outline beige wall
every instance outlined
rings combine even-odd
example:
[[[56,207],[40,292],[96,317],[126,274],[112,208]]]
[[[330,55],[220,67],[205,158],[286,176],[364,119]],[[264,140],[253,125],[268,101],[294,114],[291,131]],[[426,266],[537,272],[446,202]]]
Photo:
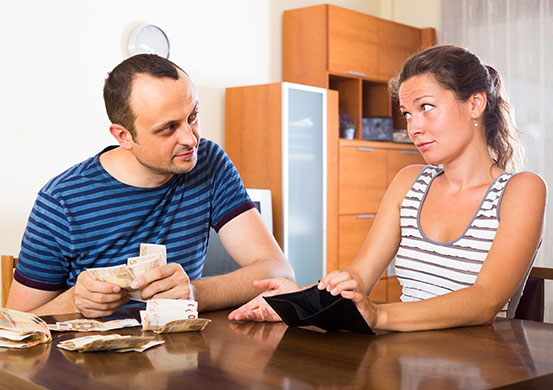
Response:
[[[124,45],[129,27],[136,22],[148,22],[162,27],[168,35],[172,44],[171,59],[188,71],[197,86],[201,103],[200,111],[204,136],[224,145],[224,91],[226,87],[281,81],[282,26],[282,10],[318,4],[322,2],[307,0],[217,0],[192,1],[157,0],[155,4],[148,0],[107,0],[85,1],[61,0],[38,1],[28,0],[2,0],[0,4],[0,33],[4,37],[0,65],[0,123],[0,253],[17,254],[28,215],[38,191],[50,178],[115,142],[108,133],[109,123],[105,114],[102,99],[102,85],[107,72],[125,58]],[[436,26],[438,0],[429,1],[398,0],[342,0],[329,3],[418,26]]]

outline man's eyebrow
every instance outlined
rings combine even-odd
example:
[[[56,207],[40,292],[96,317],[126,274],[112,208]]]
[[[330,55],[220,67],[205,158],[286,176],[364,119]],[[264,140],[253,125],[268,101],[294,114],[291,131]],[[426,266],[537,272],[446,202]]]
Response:
[[[169,121],[162,122],[158,124],[153,127],[154,132],[158,132],[163,130],[170,126],[170,125],[178,123],[178,121],[176,120],[167,120]]]

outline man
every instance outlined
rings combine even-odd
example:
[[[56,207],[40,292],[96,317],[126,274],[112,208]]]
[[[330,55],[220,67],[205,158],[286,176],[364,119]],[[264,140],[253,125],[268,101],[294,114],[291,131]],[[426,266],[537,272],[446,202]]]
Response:
[[[7,306],[14,309],[33,312],[40,315],[80,312],[88,318],[110,315],[129,300],[127,293],[116,285],[95,280],[85,269],[125,264],[128,257],[137,256],[140,242],[164,244],[167,248],[168,264],[146,272],[133,281],[132,288],[142,288],[142,299],[159,298],[196,299],[202,311],[239,305],[257,295],[258,291],[252,287],[252,281],[277,276],[293,279],[293,271],[273,238],[266,229],[228,156],[215,144],[200,137],[199,107],[196,91],[188,75],[172,62],[155,55],[137,55],[124,61],[109,74],[104,87],[104,98],[108,115],[112,123],[110,131],[120,145],[108,148],[51,180],[40,192],[29,218]],[[201,279],[210,225],[217,230],[224,247],[242,268],[229,274]]]

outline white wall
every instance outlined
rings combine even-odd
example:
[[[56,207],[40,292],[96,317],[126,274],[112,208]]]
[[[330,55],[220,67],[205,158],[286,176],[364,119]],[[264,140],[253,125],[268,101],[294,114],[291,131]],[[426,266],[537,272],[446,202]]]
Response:
[[[129,27],[138,21],[157,24],[168,34],[171,44],[171,59],[188,72],[198,87],[203,135],[224,145],[224,88],[231,86],[257,84],[281,81],[282,10],[322,3],[308,0],[225,0],[183,1],[109,0],[83,1],[61,0],[38,1],[26,0],[0,0],[0,32],[3,37],[0,65],[0,253],[17,255],[28,215],[38,191],[49,179],[71,166],[97,153],[106,146],[114,143],[108,131],[109,122],[104,110],[102,95],[103,80],[109,71],[126,57],[123,48]],[[404,20],[401,11],[408,0],[343,0],[327,2],[348,8],[407,23],[427,23],[435,27],[438,17],[428,19],[427,10],[409,11],[410,20]]]

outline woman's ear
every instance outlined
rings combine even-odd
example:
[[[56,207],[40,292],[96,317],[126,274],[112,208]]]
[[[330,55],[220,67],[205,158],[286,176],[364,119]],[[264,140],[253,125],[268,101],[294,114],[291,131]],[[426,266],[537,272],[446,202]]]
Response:
[[[118,124],[110,124],[110,132],[114,137],[122,148],[126,150],[132,150],[132,140],[133,142],[132,136],[128,130],[124,127]]]
[[[478,92],[473,94],[469,99],[470,107],[471,112],[470,113],[472,118],[480,118],[484,111],[486,107],[487,103],[487,97],[486,93],[482,91],[483,92]]]

